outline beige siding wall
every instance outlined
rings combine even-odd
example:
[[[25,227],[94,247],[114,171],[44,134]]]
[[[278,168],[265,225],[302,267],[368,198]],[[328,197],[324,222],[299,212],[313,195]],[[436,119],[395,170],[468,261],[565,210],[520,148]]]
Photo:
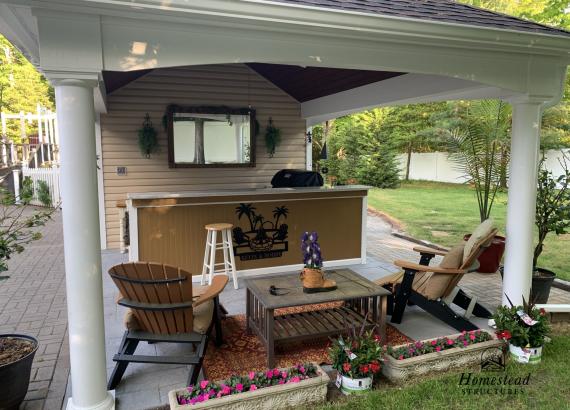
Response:
[[[108,96],[108,113],[101,115],[102,149],[107,237],[107,248],[119,248],[119,216],[116,202],[126,198],[127,193],[142,192],[171,192],[204,189],[249,188],[268,186],[271,178],[276,171],[283,168],[303,168],[305,164],[305,153],[304,136],[306,123],[300,114],[300,104],[288,95],[243,64],[202,66],[156,70],[127,85]],[[172,103],[182,105],[222,105],[239,108],[251,104],[256,110],[261,129],[257,139],[256,168],[194,169],[172,169],[168,168],[166,134],[162,126],[162,118],[167,106]],[[159,133],[160,152],[147,159],[142,157],[137,144],[138,132],[147,111],[151,117],[155,128]],[[270,115],[282,133],[282,141],[273,159],[267,155],[264,140],[264,130]],[[127,176],[116,176],[117,166],[127,166]]]

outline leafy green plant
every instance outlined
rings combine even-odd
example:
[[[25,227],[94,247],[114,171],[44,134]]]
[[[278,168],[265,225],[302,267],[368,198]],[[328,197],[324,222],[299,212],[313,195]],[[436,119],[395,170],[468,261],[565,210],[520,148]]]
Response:
[[[477,197],[481,223],[489,218],[496,194],[506,178],[507,169],[509,160],[509,139],[511,122],[510,117],[510,109],[504,102],[493,100],[484,100],[472,106],[468,114],[466,123],[450,132],[449,142],[450,158],[474,186]]]
[[[564,173],[557,177],[544,166],[545,158],[543,157],[539,164],[539,168],[537,190],[536,213],[535,223],[538,229],[538,241],[535,247],[533,257],[533,266],[536,267],[540,256],[544,248],[544,242],[547,236],[551,231],[558,235],[567,233],[570,226],[570,171],[568,167],[566,154],[560,162]]]
[[[45,206],[50,207],[53,205],[52,202],[49,185],[45,181],[39,180],[37,189],[36,194],[38,200]]]
[[[157,132],[153,126],[152,122],[148,113],[146,113],[145,118],[143,122],[143,126],[138,132],[138,144],[142,154],[149,159],[151,154],[157,151],[158,145]]]
[[[21,204],[25,205],[29,204],[32,200],[34,196],[34,191],[33,182],[30,177],[25,177],[22,182],[22,186],[20,192],[19,200]]]
[[[278,128],[276,128],[271,117],[270,116],[266,130],[265,137],[265,141],[268,153],[271,158],[273,157],[276,151],[277,146],[281,143],[281,130]]]
[[[358,332],[353,324],[349,327],[348,336],[346,337],[341,336],[337,339],[333,339],[331,347],[329,349],[329,356],[332,362],[332,367],[337,370],[340,374],[354,379],[359,378],[369,377],[381,370],[381,363],[386,352],[386,348],[382,344],[379,336],[373,333],[373,329],[365,331],[366,319]]]
[[[550,332],[550,326],[544,309],[537,309],[533,303],[527,302],[523,299],[523,306],[514,306],[509,299],[510,306],[499,306],[493,316],[496,325],[498,337],[508,341],[513,345],[523,348],[528,347],[535,348],[543,345],[545,336]]]
[[[0,189],[0,272],[8,271],[8,266],[7,262],[13,253],[21,253],[27,244],[41,238],[41,233],[34,229],[45,224],[51,217],[53,210],[36,212],[30,212],[29,207],[25,204],[17,204],[13,195],[4,189]]]

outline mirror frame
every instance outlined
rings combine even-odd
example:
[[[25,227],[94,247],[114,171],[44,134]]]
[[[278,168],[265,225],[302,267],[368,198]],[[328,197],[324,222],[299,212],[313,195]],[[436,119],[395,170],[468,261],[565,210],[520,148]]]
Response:
[[[166,118],[169,168],[250,168],[256,166],[256,113],[254,108],[233,108],[222,106],[186,106],[170,105],[167,107]],[[173,119],[175,113],[215,114],[245,115],[249,115],[250,119],[250,162],[242,164],[205,164],[179,163],[175,162],[174,148]]]

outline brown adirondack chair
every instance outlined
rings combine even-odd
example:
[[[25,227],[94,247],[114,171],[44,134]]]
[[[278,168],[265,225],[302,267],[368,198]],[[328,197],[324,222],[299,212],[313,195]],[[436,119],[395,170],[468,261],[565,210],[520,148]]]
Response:
[[[125,318],[126,329],[117,354],[113,358],[116,364],[108,383],[108,389],[112,390],[118,385],[129,363],[150,363],[190,365],[188,384],[196,384],[206,351],[209,336],[215,326],[216,344],[220,345],[222,341],[221,326],[219,319],[219,296],[228,281],[228,277],[224,275],[215,276],[211,285],[197,296],[193,297],[192,275],[182,269],[166,265],[153,263],[137,262],[115,265],[108,272],[121,293],[117,303],[128,308]],[[169,356],[156,356],[136,355],[135,351],[140,341],[152,343],[162,342],[190,344],[192,350],[189,355]]]
[[[381,279],[375,282],[394,292],[393,296],[389,299],[388,314],[392,314],[391,323],[401,323],[405,309],[408,304],[414,304],[441,320],[458,331],[473,330],[479,328],[467,319],[472,314],[478,317],[490,318],[492,314],[483,306],[456,286],[465,274],[476,271],[479,265],[477,259],[484,249],[490,245],[497,232],[492,221],[488,220],[481,224],[474,232],[472,241],[459,245],[448,251],[443,251],[425,247],[415,247],[414,251],[420,253],[420,262],[416,263],[397,259],[394,264],[402,269],[402,271]],[[437,255],[445,257],[439,266],[429,266],[430,262]],[[468,314],[461,316],[450,307],[452,303],[466,310]]]

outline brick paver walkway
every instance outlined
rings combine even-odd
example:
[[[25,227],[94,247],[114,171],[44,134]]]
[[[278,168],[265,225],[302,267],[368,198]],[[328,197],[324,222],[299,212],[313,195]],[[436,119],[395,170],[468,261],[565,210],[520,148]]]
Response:
[[[34,409],[61,410],[69,373],[69,357],[66,338],[67,328],[67,313],[66,308],[63,245],[63,239],[60,213],[56,213],[52,221],[42,228],[43,238],[28,245],[22,254],[14,255],[9,262],[9,271],[3,274],[10,275],[9,279],[0,281],[0,333],[19,333],[33,336],[39,340],[39,347],[33,363],[30,386],[24,405],[20,408],[28,410]]]
[[[61,216],[58,212],[48,225],[42,228],[44,238],[29,245],[24,253],[14,256],[9,262],[10,270],[6,273],[10,278],[0,282],[0,333],[18,332],[34,336],[40,340],[40,346],[34,361],[29,392],[21,409],[38,409],[61,410],[64,400],[69,372],[69,358],[66,334],[67,333],[63,245]],[[370,215],[368,223],[368,253],[373,256],[374,262],[362,268],[363,273],[370,270],[377,274],[388,274],[397,270],[391,262],[396,259],[406,259],[415,260],[418,256],[412,251],[413,243],[392,236],[390,226],[378,217]],[[478,295],[483,303],[490,307],[498,306],[501,299],[501,281],[499,275],[469,274],[462,280],[461,287],[471,294]],[[119,338],[122,331],[121,320],[117,320],[116,329],[107,329],[108,354],[113,352],[116,346],[113,336]],[[552,288],[550,303],[570,303],[570,293]],[[116,252],[107,251],[102,254],[104,266],[117,262],[123,258]],[[113,297],[114,287],[108,290],[110,300],[105,302],[115,306]],[[110,316],[106,316],[106,321],[110,321]],[[241,300],[232,300],[237,304]],[[131,384],[129,388],[136,389]]]

